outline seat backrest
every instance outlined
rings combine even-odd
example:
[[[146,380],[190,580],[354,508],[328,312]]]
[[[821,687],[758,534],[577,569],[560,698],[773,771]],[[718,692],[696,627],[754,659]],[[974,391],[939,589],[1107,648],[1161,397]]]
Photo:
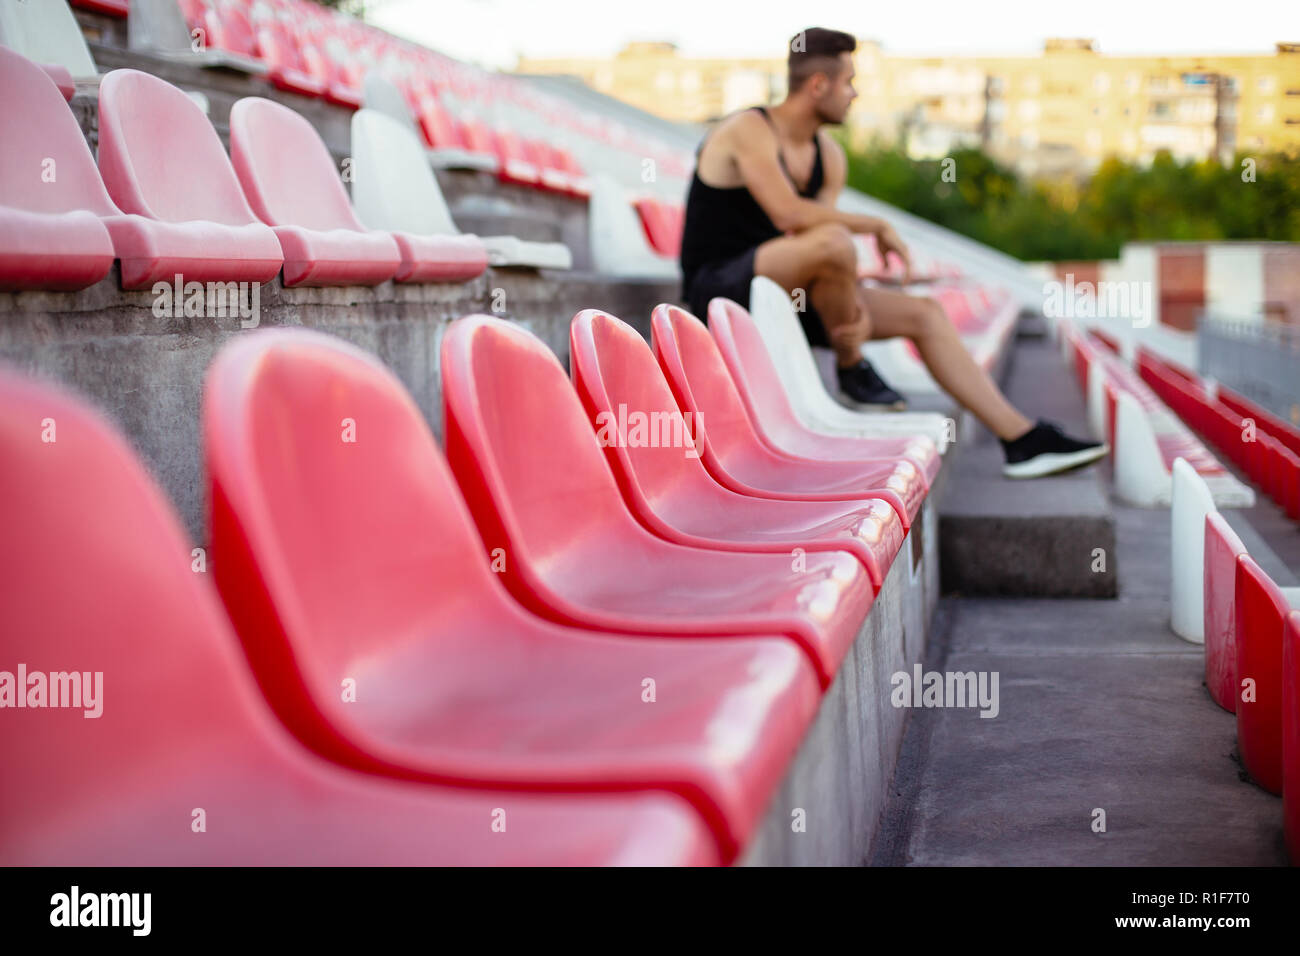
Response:
[[[96,78],[97,71],[84,36],[66,0],[11,0],[0,4],[0,46],[7,48],[38,64],[52,64],[65,67],[74,79]],[[4,88],[6,99],[11,95],[7,84]],[[13,143],[6,140],[6,149]]]
[[[378,70],[372,69],[366,73],[362,92],[364,108],[374,110],[392,118],[414,134],[416,130],[410,105],[400,89]]]
[[[1237,692],[1242,693],[1241,683],[1249,678],[1254,683],[1254,700],[1248,703],[1237,697],[1238,743],[1243,763],[1260,785],[1274,793],[1281,793],[1281,754],[1282,637],[1284,619],[1292,609],[1281,589],[1247,553],[1237,558],[1236,606]]]
[[[126,212],[168,222],[201,220],[231,225],[243,225],[257,221],[245,198],[217,133],[198,104],[178,88],[158,78],[136,70],[123,69],[110,72],[101,81],[99,96],[99,164],[104,183],[117,206]]]
[[[624,188],[610,176],[600,174],[593,176],[588,211],[590,248],[593,265],[596,272],[614,275],[672,276],[677,274],[676,263],[656,253],[651,247],[637,212]]]
[[[104,217],[119,213],[108,196],[80,126],[57,87],[43,69],[12,50],[0,46],[0,88],[5,91],[0,104],[0,205],[42,213],[60,213],[83,208]]]
[[[652,341],[654,352],[680,407],[700,416],[697,427],[704,440],[704,452],[724,453],[728,447],[761,444],[725,364],[708,330],[698,318],[677,306],[661,304],[652,312]]]
[[[231,160],[250,206],[263,221],[272,226],[294,225],[317,230],[362,230],[328,150],[311,123],[292,109],[263,98],[249,97],[235,102],[230,113]]]
[[[508,546],[518,564],[536,565],[574,544],[614,531],[638,527],[625,507],[590,420],[555,354],[531,332],[505,320],[475,314],[455,321],[445,333],[441,350],[446,455],[488,545]]]
[[[209,34],[208,43],[212,46],[240,55],[255,58],[257,54],[256,40],[251,23],[243,10],[233,4],[227,4],[220,7],[210,8],[206,16]]]
[[[316,738],[318,713],[334,713],[340,704],[338,674],[356,675],[367,656],[383,654],[411,641],[429,641],[457,617],[458,608],[504,599],[460,495],[420,410],[395,376],[374,357],[338,339],[304,329],[276,329],[239,337],[221,351],[209,370],[204,389],[203,427],[211,490],[211,536],[217,584],[256,671],[285,721],[309,742],[328,751],[333,743]]]
[[[719,296],[709,303],[709,329],[729,372],[747,412],[761,433],[774,437],[800,427],[784,385],[750,313],[736,302]]]
[[[425,235],[454,235],[458,232],[422,145],[414,131],[387,115],[365,107],[352,115],[351,142],[353,165],[352,200],[359,220],[369,228]]]
[[[6,699],[0,757],[9,785],[0,788],[0,863],[12,861],[15,845],[40,846],[42,834],[60,838],[60,821],[97,819],[106,842],[112,842],[113,812],[134,801],[143,785],[156,790],[186,779],[192,788],[220,770],[207,765],[214,753],[236,754],[254,748],[257,737],[273,724],[217,600],[168,502],[114,427],[65,392],[0,371],[0,597],[0,695],[22,693],[28,707],[12,708],[15,698]],[[167,829],[188,836],[188,802]]]
[[[658,254],[675,260],[679,257],[682,237],[683,220],[679,210],[656,198],[650,197],[642,197],[636,200],[635,205],[650,245]]]
[[[699,481],[713,483],[699,460],[699,451],[694,447],[691,420],[683,416],[648,343],[630,325],[600,310],[584,310],[575,317],[570,328],[570,358],[573,382],[593,428],[608,425],[603,446],[626,498],[651,504],[661,496],[680,491]],[[633,430],[638,426],[643,430],[639,439]]]
[[[778,283],[764,276],[755,276],[751,284],[750,299],[750,314],[783,381],[797,415],[801,408],[811,412],[842,409],[827,392],[809,345],[789,295]]]

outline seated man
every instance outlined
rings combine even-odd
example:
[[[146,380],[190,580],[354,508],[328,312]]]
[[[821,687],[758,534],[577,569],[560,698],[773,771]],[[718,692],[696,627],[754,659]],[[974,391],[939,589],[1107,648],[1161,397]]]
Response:
[[[861,354],[860,345],[869,339],[902,336],[912,339],[935,380],[1002,440],[1006,461],[1003,472],[1012,477],[1039,477],[1092,463],[1107,454],[1106,445],[1073,440],[1048,422],[1033,423],[1008,403],[990,377],[975,363],[940,305],[933,300],[862,285],[858,280],[856,251],[850,233],[874,233],[882,256],[892,252],[910,269],[909,253],[891,226],[879,218],[838,211],[834,203],[845,183],[847,166],[844,151],[820,127],[842,123],[855,96],[852,35],[813,27],[793,39],[789,56],[789,93],[783,102],[771,108],[756,107],[728,116],[713,129],[700,148],[688,196],[681,254],[684,298],[695,315],[706,317],[709,299],[722,295],[748,307],[750,283],[754,274],[768,276],[789,291],[805,289],[809,303],[800,315],[809,343],[834,349],[840,390],[860,407],[903,408],[904,399],[885,384]]]

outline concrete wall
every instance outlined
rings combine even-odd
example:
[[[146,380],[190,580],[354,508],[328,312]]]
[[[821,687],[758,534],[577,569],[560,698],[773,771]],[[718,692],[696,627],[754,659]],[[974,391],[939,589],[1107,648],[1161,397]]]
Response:
[[[177,507],[193,539],[203,543],[205,494],[199,444],[199,405],[204,374],[217,348],[234,335],[258,334],[256,329],[242,330],[239,317],[156,317],[152,292],[122,293],[115,271],[97,285],[77,293],[0,293],[0,362],[74,388],[117,422],[154,472]],[[517,320],[543,338],[567,366],[569,322],[583,308],[603,308],[649,334],[649,313],[658,302],[678,300],[676,282],[611,281],[585,274],[545,274],[494,269],[470,283],[399,285],[389,282],[376,287],[282,289],[278,278],[260,290],[260,327],[301,325],[334,334],[380,356],[412,393],[436,433],[441,434],[441,402],[438,357],[442,333],[451,319],[479,311]]]

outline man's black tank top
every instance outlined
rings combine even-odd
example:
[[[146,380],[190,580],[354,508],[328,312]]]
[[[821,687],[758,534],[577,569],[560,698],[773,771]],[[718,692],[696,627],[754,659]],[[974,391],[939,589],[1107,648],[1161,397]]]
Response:
[[[699,178],[697,162],[687,197],[680,259],[684,287],[689,289],[696,270],[704,264],[729,259],[782,234],[746,187],[717,188],[706,184]],[[814,137],[814,163],[808,182],[802,190],[795,185],[796,191],[805,198],[814,198],[824,185],[824,172],[819,137]],[[771,119],[764,107],[753,107],[771,124]],[[794,184],[783,158],[778,151],[778,158],[783,169]]]

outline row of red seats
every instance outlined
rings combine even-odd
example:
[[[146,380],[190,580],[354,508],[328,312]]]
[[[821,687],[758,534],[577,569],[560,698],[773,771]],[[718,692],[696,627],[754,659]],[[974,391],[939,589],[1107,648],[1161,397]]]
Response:
[[[1206,687],[1217,704],[1236,715],[1238,747],[1243,765],[1260,787],[1282,796],[1285,839],[1292,862],[1300,866],[1300,610],[1293,610],[1287,596],[1247,552],[1241,540],[1217,511],[1211,511],[1205,518],[1203,584]]]
[[[93,159],[76,119],[53,81],[38,67],[12,51],[0,48],[0,80],[11,93],[0,105],[0,136],[6,144],[0,164],[0,289],[80,289],[103,278],[118,258],[123,289],[144,289],[181,275],[185,281],[267,282],[283,269],[285,285],[375,284],[393,278],[399,281],[464,280],[482,274],[488,262],[485,246],[474,236],[393,234],[365,229],[358,221],[331,156],[311,124],[290,109],[261,98],[241,99],[231,110],[231,158],[227,157],[215,129],[192,99],[161,79],[133,70],[117,70],[102,77],[99,93],[99,165]]]
[[[1223,388],[1213,397],[1205,390],[1197,376],[1143,348],[1138,348],[1135,367],[1144,382],[1191,428],[1220,450],[1293,520],[1300,520],[1300,432],[1267,411]]]
[[[770,491],[729,491],[706,449],[733,445],[739,422],[713,415],[729,374],[712,336],[695,317],[664,305],[653,315],[654,351],[634,330],[603,312],[582,312],[572,323],[573,383],[541,340],[513,323],[476,315],[452,323],[441,345],[446,461],[409,394],[375,358],[317,332],[269,329],[239,337],[216,358],[204,388],[203,432],[211,485],[211,559],[217,587],[266,701],[259,701],[167,507],[123,443],[75,402],[46,388],[0,376],[0,499],[9,532],[0,544],[4,655],[33,671],[66,666],[105,675],[100,719],[28,709],[2,744],[7,767],[27,784],[0,792],[0,860],[6,863],[385,862],[729,862],[748,841],[857,633],[925,490],[935,451],[918,467],[916,441],[821,438],[842,456],[812,476],[806,460],[768,448]],[[635,441],[627,409],[682,437],[681,444]],[[267,706],[318,757],[296,748],[268,719]],[[210,843],[189,826],[198,807],[208,822]],[[80,560],[76,585],[66,586],[66,554]],[[520,840],[493,834],[498,811]],[[59,432],[47,446],[36,438],[54,421]]]

